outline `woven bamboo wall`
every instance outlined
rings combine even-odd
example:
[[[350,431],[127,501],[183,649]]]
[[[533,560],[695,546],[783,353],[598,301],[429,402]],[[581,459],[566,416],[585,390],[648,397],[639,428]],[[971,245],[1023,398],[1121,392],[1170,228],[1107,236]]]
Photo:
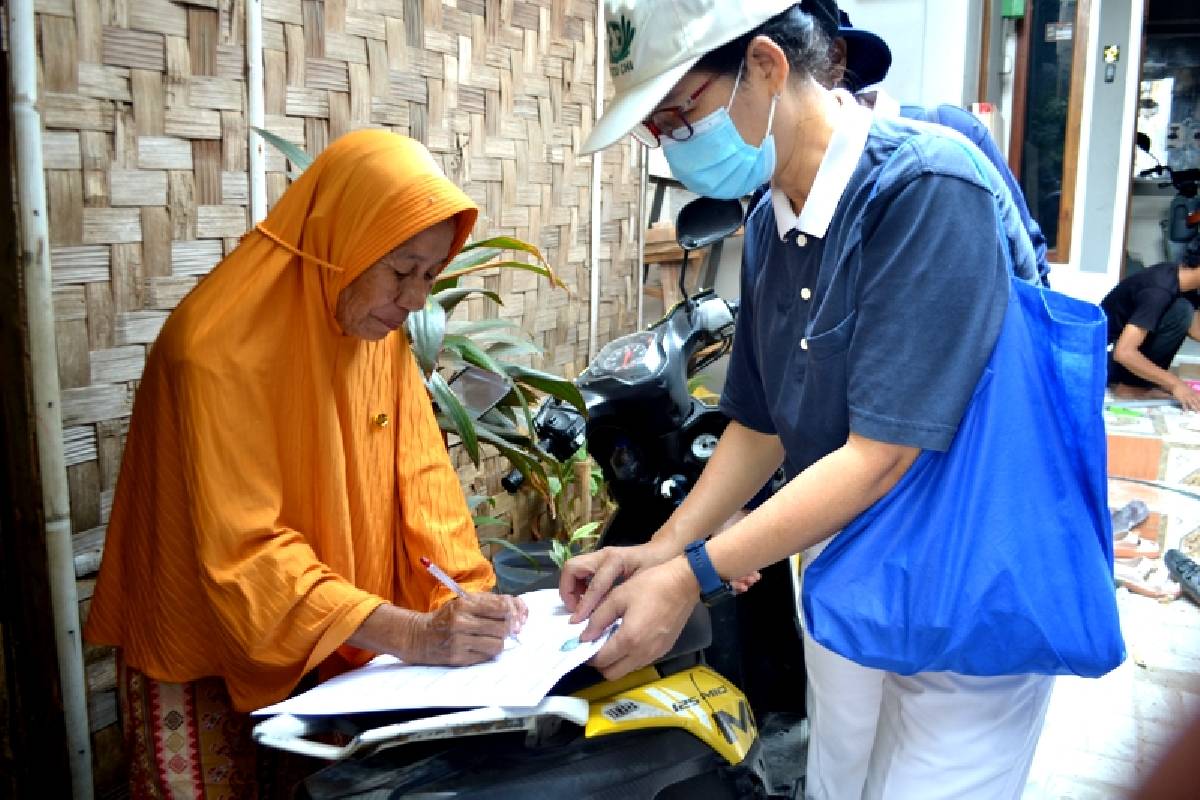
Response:
[[[149,347],[170,310],[237,242],[248,226],[247,101],[244,0],[39,0],[37,5],[45,156],[63,419],[77,565],[84,608],[99,559],[133,397]],[[475,235],[507,233],[537,243],[572,291],[553,290],[529,273],[507,271],[479,279],[506,298],[501,313],[518,321],[547,352],[537,365],[570,376],[586,363],[589,319],[591,158],[576,155],[594,114],[595,0],[263,0],[266,127],[315,152],[342,133],[364,126],[385,126],[423,141],[483,211]],[[638,155],[627,146],[610,150],[604,158],[599,342],[630,330],[634,323]],[[111,660],[89,653],[93,731],[116,721]],[[286,187],[283,159],[271,152],[267,161],[267,195],[273,203]],[[477,490],[495,489],[496,463],[478,473],[468,465],[459,472]],[[463,308],[470,317],[493,313],[474,300]]]

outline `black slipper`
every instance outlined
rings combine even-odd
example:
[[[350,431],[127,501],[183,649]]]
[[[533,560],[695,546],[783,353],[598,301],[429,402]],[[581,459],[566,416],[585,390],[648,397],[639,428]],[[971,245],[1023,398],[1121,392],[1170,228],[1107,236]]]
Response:
[[[1200,604],[1200,564],[1176,549],[1166,551],[1164,558],[1165,563],[1172,578],[1178,582],[1185,593],[1195,602]]]

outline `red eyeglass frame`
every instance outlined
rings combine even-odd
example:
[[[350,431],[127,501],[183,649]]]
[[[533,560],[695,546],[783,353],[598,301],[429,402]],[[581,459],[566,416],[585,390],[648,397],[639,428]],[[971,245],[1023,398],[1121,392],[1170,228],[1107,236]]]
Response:
[[[663,108],[653,112],[648,118],[635,127],[632,133],[639,141],[651,148],[659,147],[662,136],[677,141],[685,141],[693,135],[693,127],[686,114],[692,110],[700,97],[720,75],[713,74],[680,104]],[[664,115],[672,115],[680,123],[669,127],[664,126]]]

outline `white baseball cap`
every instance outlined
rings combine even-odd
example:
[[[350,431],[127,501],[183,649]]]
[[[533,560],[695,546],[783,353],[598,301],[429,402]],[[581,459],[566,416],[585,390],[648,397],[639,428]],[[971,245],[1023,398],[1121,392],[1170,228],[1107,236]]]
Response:
[[[799,0],[605,0],[610,73],[615,87],[615,96],[585,141],[581,152],[590,153],[610,146],[644,120],[661,100],[702,56],[743,35],[796,4]]]

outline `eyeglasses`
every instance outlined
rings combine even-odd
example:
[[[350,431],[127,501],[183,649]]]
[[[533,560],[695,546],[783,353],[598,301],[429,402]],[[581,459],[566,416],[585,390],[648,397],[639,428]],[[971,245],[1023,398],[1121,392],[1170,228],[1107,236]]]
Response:
[[[677,141],[685,141],[693,135],[693,127],[686,115],[694,108],[698,99],[709,86],[717,79],[718,75],[714,74],[707,80],[681,104],[664,108],[654,112],[647,120],[637,125],[631,133],[636,138],[650,148],[660,147],[660,139],[664,137]]]

